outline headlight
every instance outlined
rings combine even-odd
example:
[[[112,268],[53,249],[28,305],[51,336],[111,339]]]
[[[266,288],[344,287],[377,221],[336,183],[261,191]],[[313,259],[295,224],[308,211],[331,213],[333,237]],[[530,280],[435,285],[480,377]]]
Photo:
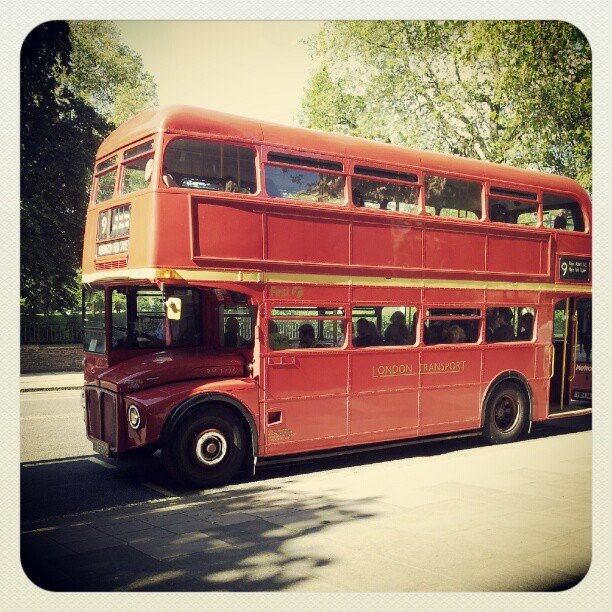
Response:
[[[128,409],[128,421],[131,427],[135,430],[139,428],[141,421],[140,413],[136,406],[132,404]]]

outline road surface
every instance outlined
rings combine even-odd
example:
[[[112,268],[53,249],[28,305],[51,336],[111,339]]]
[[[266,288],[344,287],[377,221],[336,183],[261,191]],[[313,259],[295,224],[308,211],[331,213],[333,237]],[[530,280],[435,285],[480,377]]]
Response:
[[[329,591],[510,590],[551,590],[571,587],[585,575],[591,559],[591,442],[590,419],[563,421],[537,428],[528,439],[509,445],[486,446],[477,438],[425,444],[259,470],[254,480],[244,475],[227,487],[201,492],[187,491],[166,478],[157,455],[144,460],[119,462],[94,455],[85,436],[78,390],[21,394],[22,538],[24,564],[32,581],[52,590],[313,590]]]

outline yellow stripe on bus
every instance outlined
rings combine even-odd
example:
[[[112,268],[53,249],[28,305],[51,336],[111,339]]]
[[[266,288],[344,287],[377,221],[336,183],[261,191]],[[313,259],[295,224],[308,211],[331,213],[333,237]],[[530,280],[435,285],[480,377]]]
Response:
[[[394,278],[348,275],[300,274],[259,271],[242,271],[153,268],[141,268],[139,269],[103,270],[83,275],[82,282],[86,284],[124,280],[132,280],[145,279],[149,280],[180,279],[188,281],[214,282],[251,283],[307,284],[326,285],[422,288],[513,290],[590,294],[592,290],[591,285],[531,282],[459,280],[445,279]]]

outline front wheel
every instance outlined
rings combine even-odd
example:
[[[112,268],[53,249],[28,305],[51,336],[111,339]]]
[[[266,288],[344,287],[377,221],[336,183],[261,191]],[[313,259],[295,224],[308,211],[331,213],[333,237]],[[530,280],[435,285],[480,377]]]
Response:
[[[515,383],[507,382],[499,385],[495,388],[487,403],[483,432],[483,436],[488,443],[496,444],[514,441],[521,435],[527,419],[528,407],[528,399],[523,389]]]
[[[186,486],[201,488],[228,483],[235,475],[243,462],[245,451],[245,437],[241,423],[230,411],[219,406],[202,406],[186,414],[178,423],[167,444],[162,447],[162,463],[171,476]]]

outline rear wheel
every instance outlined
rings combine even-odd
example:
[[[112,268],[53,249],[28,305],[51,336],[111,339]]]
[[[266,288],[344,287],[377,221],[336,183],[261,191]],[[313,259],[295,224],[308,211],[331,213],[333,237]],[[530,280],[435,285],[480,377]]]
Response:
[[[171,476],[186,486],[202,488],[226,483],[234,477],[241,465],[245,455],[245,437],[241,422],[228,410],[220,406],[203,406],[188,413],[179,421],[168,442],[162,449],[162,463]]]
[[[528,407],[528,399],[524,390],[514,382],[507,382],[499,385],[495,388],[487,403],[483,435],[488,442],[496,444],[514,441],[521,435],[527,419]]]

